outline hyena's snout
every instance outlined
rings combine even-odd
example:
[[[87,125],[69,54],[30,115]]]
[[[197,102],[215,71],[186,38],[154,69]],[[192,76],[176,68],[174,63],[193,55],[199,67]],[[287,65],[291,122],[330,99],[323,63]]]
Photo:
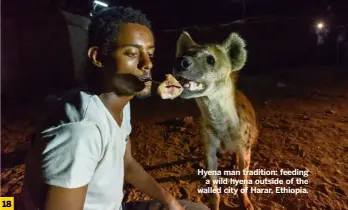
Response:
[[[193,64],[193,59],[191,57],[187,56],[184,56],[176,58],[175,62],[174,67],[177,72],[181,72],[190,70],[192,68]]]

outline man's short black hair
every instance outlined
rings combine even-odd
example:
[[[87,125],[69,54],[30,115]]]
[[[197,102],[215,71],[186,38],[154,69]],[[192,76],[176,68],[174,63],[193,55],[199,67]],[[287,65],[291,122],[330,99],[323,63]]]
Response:
[[[146,26],[151,30],[151,23],[147,18],[145,14],[138,10],[128,7],[116,6],[118,7],[111,7],[103,10],[96,14],[91,20],[89,27],[89,47],[95,46],[99,47],[100,51],[103,56],[109,56],[114,49],[115,43],[115,39],[119,30],[120,23],[134,23]]]

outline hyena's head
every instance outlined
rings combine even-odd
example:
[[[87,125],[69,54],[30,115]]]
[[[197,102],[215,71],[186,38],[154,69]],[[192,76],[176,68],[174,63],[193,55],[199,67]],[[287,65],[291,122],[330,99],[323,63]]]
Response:
[[[237,33],[231,33],[228,38],[221,43],[217,44],[209,44],[201,45],[196,43],[187,32],[183,32],[177,41],[176,58],[173,74],[184,88],[184,90],[181,95],[182,98],[196,98],[213,94],[223,87],[230,78],[230,74],[234,71],[239,71],[244,65],[246,61],[247,55],[245,48],[245,42]]]

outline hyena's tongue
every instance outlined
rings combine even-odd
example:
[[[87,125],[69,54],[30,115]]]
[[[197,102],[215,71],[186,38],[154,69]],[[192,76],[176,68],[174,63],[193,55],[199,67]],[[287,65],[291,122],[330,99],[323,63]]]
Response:
[[[191,81],[185,84],[184,85],[185,88],[187,88],[192,91],[199,90],[203,89],[203,85],[201,83],[197,83],[193,81]]]

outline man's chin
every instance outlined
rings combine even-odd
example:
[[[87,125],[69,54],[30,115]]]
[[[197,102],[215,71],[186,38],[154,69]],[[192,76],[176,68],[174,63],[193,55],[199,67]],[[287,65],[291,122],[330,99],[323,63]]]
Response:
[[[144,90],[135,94],[135,97],[139,99],[143,99],[147,98],[151,96],[151,88],[145,88]]]
[[[147,85],[143,90],[134,94],[135,97],[140,99],[144,99],[150,97],[151,95],[151,85]]]
[[[135,97],[139,99],[145,99],[151,96],[151,93],[144,95],[146,94],[142,95],[144,94],[136,94]]]

